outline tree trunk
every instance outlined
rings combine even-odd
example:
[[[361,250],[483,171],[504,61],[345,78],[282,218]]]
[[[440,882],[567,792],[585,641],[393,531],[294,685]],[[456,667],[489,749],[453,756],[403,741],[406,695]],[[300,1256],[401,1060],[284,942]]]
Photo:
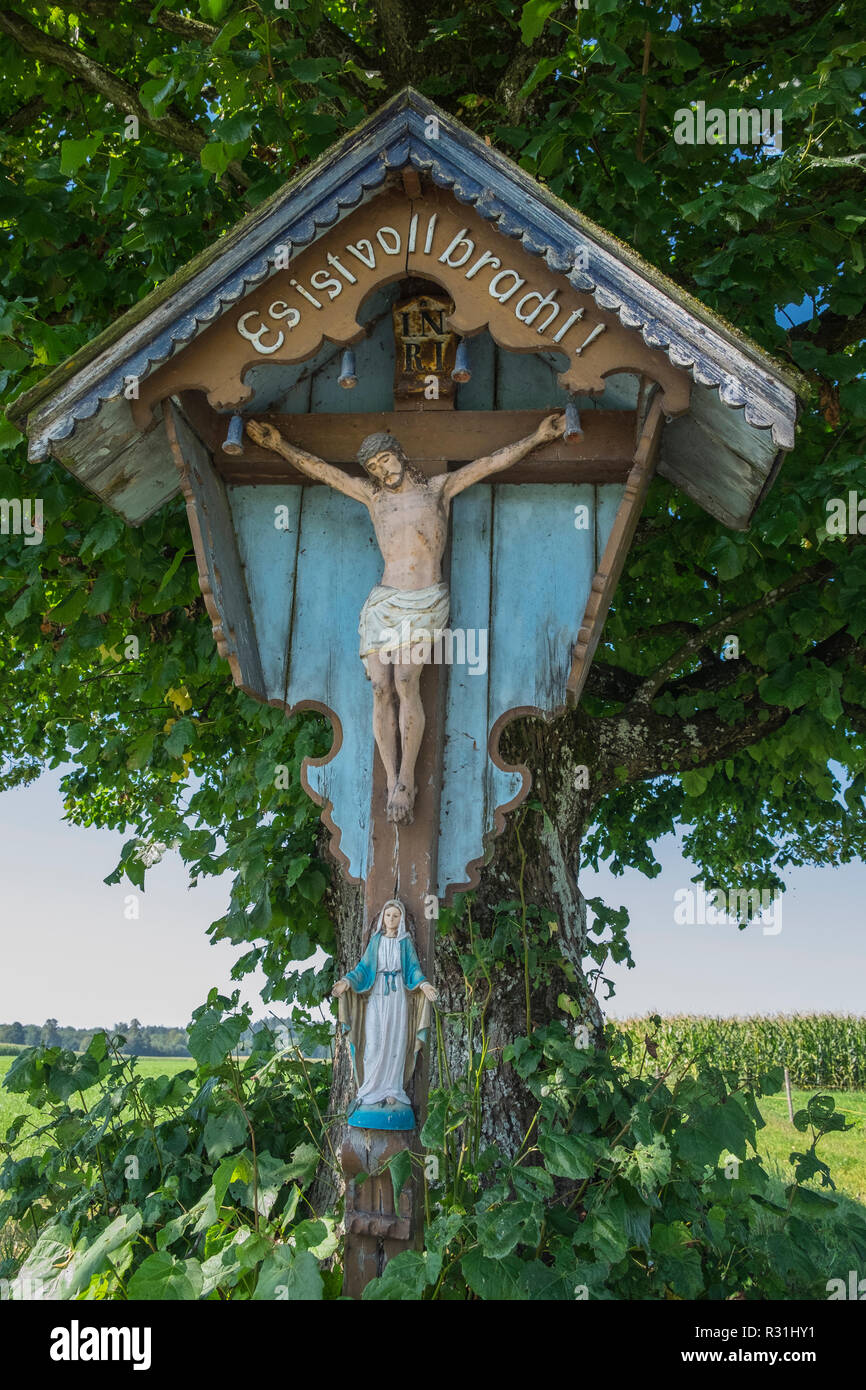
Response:
[[[586,908],[576,880],[580,841],[590,814],[589,792],[575,789],[575,721],[568,715],[552,724],[536,719],[522,719],[504,731],[501,751],[506,762],[528,765],[534,777],[528,802],[509,817],[505,832],[494,844],[492,857],[482,874],[480,886],[448,932],[436,937],[435,982],[443,1048],[430,1037],[429,1072],[431,1088],[466,1074],[471,1058],[484,1049],[490,1064],[483,1072],[480,1096],[481,1142],[497,1145],[506,1157],[518,1151],[529,1129],[537,1105],[512,1066],[502,1060],[503,1049],[549,1021],[568,1017],[557,1002],[564,993],[575,1003],[578,1020],[598,1036],[603,1024],[602,1012],[585,978]],[[360,957],[362,925],[361,891],[343,883],[335,872],[329,900],[339,944],[337,976]],[[354,1089],[348,1049],[338,1036],[330,1102],[331,1116],[344,1115]],[[324,1167],[317,1183],[316,1206],[322,1210],[338,1196],[336,1176]],[[346,1127],[336,1119],[331,1130],[332,1149],[339,1154]],[[484,961],[481,970],[463,969],[466,960]]]

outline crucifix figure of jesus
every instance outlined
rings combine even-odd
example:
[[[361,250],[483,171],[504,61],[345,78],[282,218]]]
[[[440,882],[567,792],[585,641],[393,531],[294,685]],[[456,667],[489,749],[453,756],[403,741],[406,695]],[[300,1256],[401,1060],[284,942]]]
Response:
[[[387,818],[395,824],[412,823],[416,793],[415,770],[425,724],[419,681],[424,664],[431,659],[431,647],[448,625],[450,595],[441,571],[452,499],[467,488],[513,466],[542,445],[563,435],[566,420],[562,414],[549,416],[529,435],[454,471],[428,477],[410,464],[398,440],[386,432],[370,435],[362,443],[357,457],[369,477],[357,478],[288,442],[273,425],[250,420],[245,429],[252,441],[278,454],[306,475],[360,502],[369,511],[384,564],[381,582],[373,588],[362,608],[359,628],[360,654],[374,691],[373,731],[387,779]]]

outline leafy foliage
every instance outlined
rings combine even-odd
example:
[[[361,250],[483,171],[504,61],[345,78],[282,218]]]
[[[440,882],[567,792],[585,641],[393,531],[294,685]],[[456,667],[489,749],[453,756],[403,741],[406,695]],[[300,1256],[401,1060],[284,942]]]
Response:
[[[266,1030],[257,1031],[253,1054],[241,1060],[231,1050],[249,1020],[236,1001],[212,992],[190,1029],[190,1046],[198,1066],[174,1074],[141,1078],[134,1061],[121,1054],[122,1037],[98,1033],[80,1056],[57,1047],[24,1049],[7,1072],[6,1089],[27,1099],[37,1116],[13,1120],[0,1149],[6,1156],[0,1174],[0,1228],[14,1222],[26,1235],[26,1246],[1,1271],[46,1299],[318,1299],[339,1294],[339,1278],[322,1266],[338,1247],[334,1219],[313,1213],[306,1192],[320,1162],[321,1112],[327,1100],[329,1068],[304,1061],[297,1049],[278,1051]],[[38,1140],[39,1155],[18,1153]]]
[[[792,1153],[793,1181],[784,1189],[767,1173],[755,1149],[756,1133],[763,1125],[758,1101],[781,1085],[781,1072],[771,1068],[746,1085],[729,1070],[702,1062],[694,1069],[682,1053],[655,1075],[649,1050],[608,1029],[605,1050],[578,1047],[571,1028],[557,1022],[506,1048],[504,1057],[530,1086],[538,1106],[531,1131],[513,1160],[488,1148],[473,1158],[476,1131],[468,1098],[473,1079],[434,1091],[422,1139],[439,1163],[438,1179],[425,1190],[429,1214],[423,1253],[407,1252],[390,1261],[383,1277],[366,1286],[365,1299],[475,1298],[492,1300],[826,1298],[827,1279],[866,1250],[866,1217],[850,1203],[838,1211],[835,1201],[804,1185],[816,1178],[833,1189],[828,1167],[815,1154],[821,1135],[846,1125],[830,1097],[814,1096],[798,1127],[812,1130],[808,1153]]]
[[[636,746],[594,765],[587,857],[656,872],[651,840],[684,821],[689,851],[711,885],[732,872],[770,884],[785,864],[842,862],[863,851],[865,770],[863,740],[866,553],[858,538],[826,534],[826,502],[861,478],[866,399],[862,379],[862,47],[844,5],[777,13],[775,0],[706,5],[685,24],[671,7],[593,5],[592,17],[568,4],[340,5],[314,0],[271,15],[220,0],[192,16],[162,8],[148,20],[134,0],[70,5],[19,4],[0,15],[4,60],[0,170],[7,231],[0,271],[0,387],[7,398],[86,342],[409,79],[518,159],[519,163],[809,376],[817,391],[798,443],[748,539],[731,534],[662,482],[655,484],[588,692],[585,717],[643,717]],[[0,426],[0,495],[42,497],[46,529],[41,546],[0,537],[0,730],[6,759],[3,786],[30,779],[42,765],[73,764],[64,782],[71,820],[133,828],[116,873],[143,885],[149,846],[176,844],[195,877],[232,868],[238,875],[231,908],[213,935],[252,944],[236,971],[265,968],[273,998],[320,998],[330,973],[290,972],[288,963],[334,945],[322,899],[329,871],[317,856],[315,813],[297,781],[300,759],[326,750],[328,735],[311,714],[291,721],[234,693],[212,646],[180,502],[131,532],[53,464],[28,465],[16,430]],[[673,102],[781,109],[784,152],[673,142]],[[740,635],[740,660],[718,659],[726,632]],[[789,319],[790,305],[806,305],[801,323]]]
[[[5,82],[0,97],[0,184],[5,232],[0,270],[0,389],[4,405],[157,286],[409,80],[806,377],[814,391],[804,406],[798,443],[746,537],[727,532],[660,479],[654,484],[580,710],[568,722],[569,758],[591,769],[584,801],[552,792],[543,807],[560,832],[572,828],[586,860],[658,873],[652,842],[682,823],[688,851],[709,888],[733,879],[775,885],[785,865],[844,863],[865,851],[866,555],[860,536],[828,532],[828,503],[864,486],[863,55],[854,8],[844,3],[706,2],[684,19],[673,5],[543,3],[302,0],[274,13],[226,0],[201,0],[197,14],[125,0],[15,1],[0,13]],[[300,760],[326,752],[329,735],[313,715],[290,720],[237,694],[214,650],[179,501],[131,532],[53,463],[30,464],[16,429],[0,421],[0,497],[44,499],[43,543],[0,534],[0,787],[27,782],[45,765],[70,767],[63,780],[69,819],[131,831],[113,874],[141,887],[160,846],[176,845],[194,877],[235,872],[231,906],[211,932],[244,947],[234,975],[263,967],[269,997],[312,1007],[330,985],[336,939],[314,809],[299,786]],[[547,1020],[513,1048],[512,1067],[538,1095],[538,1134],[489,1181],[480,1152],[459,1170],[473,1185],[432,1214],[427,1248],[393,1264],[381,1284],[455,1296],[573,1296],[574,1284],[639,1296],[725,1296],[727,1291],[814,1289],[821,1253],[799,1196],[777,1210],[751,1157],[738,1184],[717,1178],[718,1142],[746,1151],[756,1119],[753,1096],[723,1069],[659,1085],[626,1073],[614,1048],[609,1056],[575,1051],[561,1024]],[[227,1059],[235,1025],[211,1001],[195,1025],[200,1069],[229,1068],[202,1099],[192,1146],[142,1099],[185,1209],[160,1185],[151,1207],[131,1203],[114,1169],[125,1140],[112,1126],[108,1096],[127,1087],[106,1058],[28,1057],[19,1078],[52,1105],[82,1156],[68,1161],[62,1133],[45,1162],[6,1173],[10,1190],[70,1211],[72,1227],[44,1237],[45,1270],[82,1244],[76,1287],[92,1291],[129,1278],[183,1297],[316,1284],[303,1250],[287,1274],[278,1244],[259,1259],[262,1223],[286,1220],[280,1192],[274,1219],[234,1195],[257,1183],[232,1166],[230,1201],[219,1190],[241,1129],[237,1106],[269,1105],[269,1089],[247,1095]],[[702,100],[725,109],[752,106],[782,111],[783,150],[678,144],[671,138],[676,108]],[[440,1151],[465,1122],[469,1095],[433,1099],[427,1142]],[[542,909],[523,913],[524,951],[502,965],[508,982],[545,957]],[[70,1100],[92,1070],[105,1091],[97,1125],[87,1128]],[[207,1226],[158,1245],[155,1237],[201,1200]],[[80,1180],[100,1169],[93,1138],[108,1152],[107,1189]],[[624,925],[612,916],[610,949],[627,957]],[[206,1258],[227,1261],[204,1276],[199,1242],[217,1229]],[[319,945],[328,958],[322,968],[297,968]],[[739,657],[720,657],[727,634],[739,637]]]

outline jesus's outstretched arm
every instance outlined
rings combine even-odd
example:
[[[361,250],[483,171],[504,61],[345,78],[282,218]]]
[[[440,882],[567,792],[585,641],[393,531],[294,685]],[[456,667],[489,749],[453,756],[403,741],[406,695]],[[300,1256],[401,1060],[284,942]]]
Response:
[[[524,458],[538,447],[561,436],[565,427],[565,416],[560,414],[547,417],[532,434],[500,449],[488,456],[480,458],[448,475],[443,486],[443,497],[452,498],[474,484],[483,480],[493,474],[506,470]]]
[[[372,486],[364,479],[354,477],[321,459],[289,443],[274,426],[249,419],[246,425],[246,433],[255,443],[280,455],[303,473],[366,505],[372,495]]]

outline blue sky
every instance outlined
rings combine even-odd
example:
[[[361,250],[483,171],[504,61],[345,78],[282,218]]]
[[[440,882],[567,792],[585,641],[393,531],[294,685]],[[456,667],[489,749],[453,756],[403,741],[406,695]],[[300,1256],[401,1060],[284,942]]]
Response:
[[[135,1017],[149,1024],[184,1025],[213,984],[229,992],[231,965],[244,949],[224,942],[212,947],[205,928],[226,910],[230,879],[204,880],[192,891],[179,856],[170,853],[148,875],[137,921],[125,916],[131,885],[106,886],[101,880],[114,866],[125,834],[64,824],[58,771],[45,773],[34,785],[0,793],[0,880],[3,884],[0,960],[0,1021],[41,1022],[50,1016],[69,1026],[109,1025]],[[637,874],[583,873],[583,892],[629,908],[635,969],[612,968],[618,992],[608,1011],[619,1016],[648,1012],[738,1013],[818,1010],[863,1012],[866,997],[863,940],[866,867],[860,863],[837,869],[789,870],[779,935],[764,934],[758,924],[742,932],[731,926],[681,926],[674,921],[675,893],[689,886],[693,872],[672,836],[658,848],[663,872],[652,882]],[[264,979],[246,977],[242,991],[260,1018],[268,1013],[257,996]]]

